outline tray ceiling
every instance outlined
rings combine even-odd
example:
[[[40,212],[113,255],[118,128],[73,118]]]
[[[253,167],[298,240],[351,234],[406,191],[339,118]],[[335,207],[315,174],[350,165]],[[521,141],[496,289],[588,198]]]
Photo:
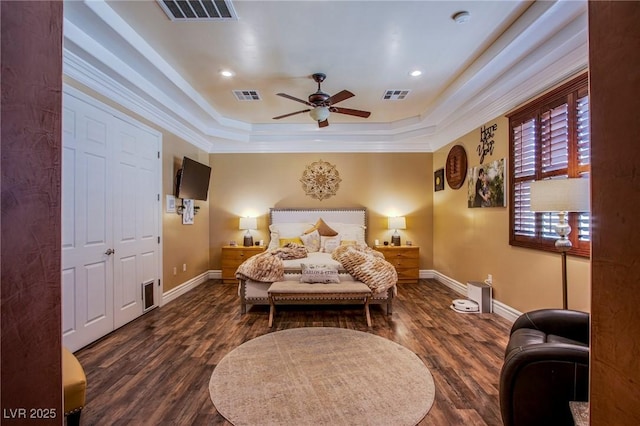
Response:
[[[64,76],[85,85],[209,152],[434,151],[575,73],[587,67],[586,3],[582,1],[560,2],[486,1],[234,1],[232,7],[238,19],[190,21],[171,20],[157,1],[106,1],[65,2]],[[280,91],[304,100],[318,88],[310,76],[317,71],[328,75],[321,89],[331,95],[345,89],[356,95],[340,103],[340,107],[372,111],[368,119],[333,113],[329,116],[330,126],[320,129],[306,113],[275,121],[271,118],[306,108],[301,104],[275,95]],[[452,18],[459,11],[469,11],[470,21],[458,25]],[[406,92],[402,100],[384,96],[388,92]],[[239,97],[237,93],[256,93],[258,99],[254,96]],[[408,75],[413,70],[423,71],[417,78]],[[220,75],[223,70],[232,71],[232,78]]]

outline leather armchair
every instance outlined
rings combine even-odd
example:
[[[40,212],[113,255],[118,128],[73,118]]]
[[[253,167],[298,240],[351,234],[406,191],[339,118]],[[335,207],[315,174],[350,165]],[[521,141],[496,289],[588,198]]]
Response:
[[[558,425],[574,425],[568,401],[587,401],[589,382],[589,313],[577,311],[554,309],[544,309],[523,314],[513,323],[500,376],[500,403],[502,419],[505,426],[520,426],[549,424]]]

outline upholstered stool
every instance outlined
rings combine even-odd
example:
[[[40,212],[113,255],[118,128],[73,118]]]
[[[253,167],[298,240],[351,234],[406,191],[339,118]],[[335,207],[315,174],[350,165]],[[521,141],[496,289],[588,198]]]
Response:
[[[64,394],[64,414],[67,419],[68,426],[79,426],[81,411],[84,406],[86,394],[86,377],[83,369],[77,358],[68,350],[62,347],[62,374]]]

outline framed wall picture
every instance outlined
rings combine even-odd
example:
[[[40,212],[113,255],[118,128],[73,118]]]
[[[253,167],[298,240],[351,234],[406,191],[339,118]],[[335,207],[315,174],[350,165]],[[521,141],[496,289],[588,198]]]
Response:
[[[495,207],[506,207],[505,184],[505,158],[497,160],[473,167],[469,169],[468,174],[469,178],[468,183],[468,208]]]
[[[435,171],[434,174],[434,189],[435,191],[439,191],[444,190],[444,168]]]
[[[194,218],[195,214],[194,207],[194,199],[183,199],[183,204],[182,221],[183,225],[190,225],[194,224]]]

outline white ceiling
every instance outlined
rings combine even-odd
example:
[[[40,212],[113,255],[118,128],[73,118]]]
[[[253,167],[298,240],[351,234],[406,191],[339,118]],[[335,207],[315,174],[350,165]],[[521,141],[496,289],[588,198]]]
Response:
[[[587,22],[585,1],[537,2],[515,1],[233,1],[238,20],[189,22],[171,21],[156,1],[65,1],[64,52],[64,74],[72,78],[209,152],[397,152],[434,151],[539,93],[587,66]],[[346,88],[356,95],[337,106],[372,111],[368,119],[332,113],[329,127],[320,129],[306,113],[275,121],[272,117],[307,108],[302,104],[275,95],[280,91],[304,100],[318,88],[310,76],[316,71],[327,74],[322,90],[332,95]],[[238,101],[232,90],[257,90],[261,101]],[[382,100],[385,90],[410,90],[408,97],[401,101]],[[451,17],[458,11],[469,11],[471,18],[466,24],[457,24]],[[227,68],[236,74],[228,79],[218,73]],[[408,75],[414,68],[423,71],[419,78]]]

